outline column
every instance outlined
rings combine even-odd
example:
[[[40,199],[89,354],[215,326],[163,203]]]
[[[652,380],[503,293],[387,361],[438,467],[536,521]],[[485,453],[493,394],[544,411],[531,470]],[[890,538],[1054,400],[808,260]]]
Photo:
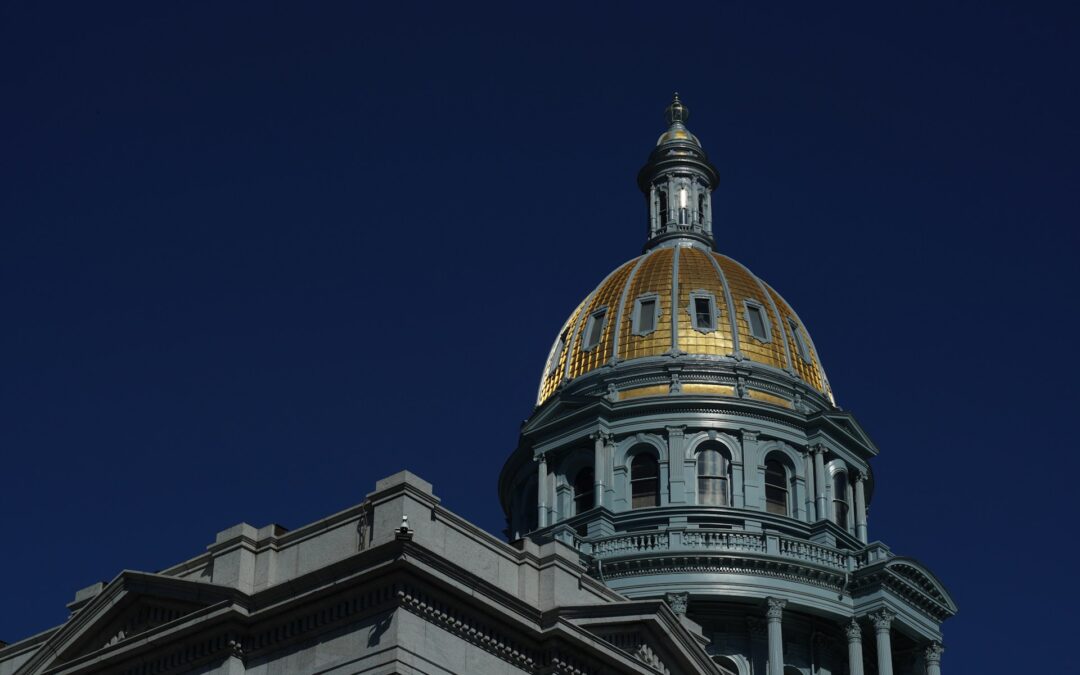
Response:
[[[605,457],[604,476],[606,494],[604,498],[604,503],[609,509],[614,507],[615,486],[614,473],[614,461],[616,449],[615,438],[613,434],[608,434],[605,439],[605,449],[604,453]]]
[[[783,675],[784,665],[782,629],[782,614],[787,601],[770,597],[766,599],[768,625],[767,629],[768,641],[768,675]]]
[[[604,468],[606,464],[604,460],[605,440],[606,433],[599,431],[592,434],[591,437],[594,441],[594,506],[597,507],[603,506],[604,500]]]
[[[866,477],[862,472],[858,472],[855,477],[854,491],[855,513],[855,525],[857,538],[864,543],[867,543],[868,537],[866,517],[865,488],[864,484]]]
[[[924,655],[926,667],[926,675],[941,675],[940,662],[944,649],[941,642],[933,641],[925,648]]]
[[[537,458],[538,464],[537,497],[538,501],[538,525],[541,529],[548,524],[547,519],[547,503],[548,480],[546,456],[542,454]]]
[[[816,489],[817,491],[814,469],[813,453],[808,453],[805,457],[805,473],[807,478],[806,482],[807,490],[805,506],[807,515],[806,522],[813,522],[817,519],[816,500]]]
[[[824,520],[828,518],[828,514],[826,502],[826,490],[824,464],[824,447],[819,445],[813,448],[812,452],[814,456],[814,469],[816,493],[816,502],[817,520]]]
[[[878,675],[893,675],[890,630],[891,623],[896,615],[888,609],[883,609],[869,615],[875,629],[877,648]]]
[[[848,646],[849,675],[863,675],[863,656],[861,634],[861,628],[853,617],[850,622],[843,627],[847,638]]]

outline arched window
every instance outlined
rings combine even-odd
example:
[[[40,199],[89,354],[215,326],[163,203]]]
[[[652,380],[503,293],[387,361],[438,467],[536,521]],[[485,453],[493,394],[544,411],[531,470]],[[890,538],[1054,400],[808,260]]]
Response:
[[[765,466],[765,503],[767,512],[779,515],[789,515],[789,494],[787,469],[778,459],[767,459]]]
[[[700,225],[704,222],[705,208],[705,196],[703,191],[698,194],[698,201],[697,220]]]
[[[659,222],[661,226],[665,226],[668,224],[669,216],[669,210],[667,194],[665,190],[658,190],[658,210]]]
[[[835,519],[835,523],[844,529],[848,529],[848,517],[849,507],[847,494],[848,490],[848,482],[846,473],[842,471],[835,473],[833,480],[833,502]]]
[[[580,514],[594,506],[594,497],[595,485],[594,478],[595,474],[592,468],[583,468],[577,473],[573,483],[575,514]]]
[[[631,464],[631,509],[654,507],[658,505],[659,499],[659,469],[657,461],[653,455],[646,452],[642,452],[635,456]]]
[[[721,668],[724,673],[730,673],[730,675],[740,675],[740,670],[734,660],[728,656],[714,655],[712,658],[713,662]]]
[[[698,503],[702,505],[711,505],[726,506],[730,505],[730,461],[717,449],[710,446],[697,452]]]

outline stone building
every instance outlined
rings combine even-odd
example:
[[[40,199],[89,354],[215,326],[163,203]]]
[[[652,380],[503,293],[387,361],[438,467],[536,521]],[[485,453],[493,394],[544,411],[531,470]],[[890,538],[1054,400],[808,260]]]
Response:
[[[512,541],[505,544],[444,508],[428,483],[406,471],[380,481],[362,503],[297,530],[241,524],[219,533],[203,553],[156,573],[128,571],[76,593],[64,624],[0,648],[0,675],[58,673],[170,674],[175,673],[608,673],[782,675],[940,675],[941,623],[957,611],[946,590],[925,567],[870,538],[865,516],[876,481],[869,462],[879,451],[851,415],[837,407],[812,339],[796,312],[776,291],[736,261],[713,252],[711,197],[718,175],[698,140],[686,127],[687,109],[677,98],[667,110],[668,126],[637,178],[649,213],[644,253],[613,270],[581,303],[559,331],[545,365],[535,408],[503,469],[498,487]]]

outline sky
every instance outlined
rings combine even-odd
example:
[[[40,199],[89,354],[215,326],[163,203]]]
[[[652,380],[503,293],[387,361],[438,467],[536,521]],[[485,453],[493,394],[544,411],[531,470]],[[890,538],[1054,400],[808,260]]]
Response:
[[[746,264],[794,305],[814,338],[840,406],[853,412],[881,449],[869,522],[871,537],[925,563],[949,588],[961,611],[945,624],[944,672],[1059,672],[1074,635],[1076,533],[1077,288],[1080,86],[1077,9],[1050,3],[499,3],[46,3],[0,2],[0,390],[0,640],[15,641],[62,622],[76,590],[129,569],[156,571],[201,553],[219,531],[239,522],[300,526],[363,500],[378,479],[405,467],[433,482],[445,506],[498,535],[503,527],[496,477],[533,405],[545,357],[567,314],[612,268],[641,251],[646,211],[634,177],[664,127],[663,110],[676,89],[692,112],[689,123],[721,173],[713,204],[717,249]]]

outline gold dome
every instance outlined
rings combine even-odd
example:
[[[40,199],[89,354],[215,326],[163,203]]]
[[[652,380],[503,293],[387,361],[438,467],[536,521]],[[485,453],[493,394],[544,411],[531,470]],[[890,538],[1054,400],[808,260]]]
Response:
[[[699,246],[680,245],[654,248],[618,267],[578,306],[561,329],[550,354],[542,379],[537,404],[543,403],[562,385],[601,367],[637,359],[678,354],[749,361],[783,371],[798,378],[831,401],[831,392],[812,340],[790,305],[774,290],[737,261]],[[655,298],[658,307],[654,330],[635,332],[634,314],[639,298]],[[692,306],[698,297],[715,298],[715,318],[712,326],[695,326]],[[591,337],[584,335],[590,318],[604,312],[602,324]],[[754,334],[749,321],[759,316],[763,321]],[[672,321],[672,300],[677,297],[678,312]],[[595,345],[584,343],[594,337]]]

